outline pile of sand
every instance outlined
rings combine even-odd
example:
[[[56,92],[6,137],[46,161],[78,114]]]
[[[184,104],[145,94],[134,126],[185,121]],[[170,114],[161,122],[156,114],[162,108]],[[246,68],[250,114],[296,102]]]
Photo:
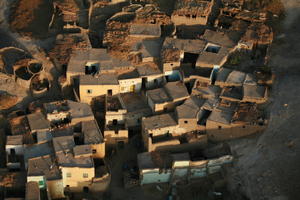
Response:
[[[24,35],[29,36],[41,38],[42,37],[46,37],[48,33],[48,27],[52,17],[53,11],[53,4],[51,0],[20,0],[11,7],[10,24],[12,30],[20,33]]]

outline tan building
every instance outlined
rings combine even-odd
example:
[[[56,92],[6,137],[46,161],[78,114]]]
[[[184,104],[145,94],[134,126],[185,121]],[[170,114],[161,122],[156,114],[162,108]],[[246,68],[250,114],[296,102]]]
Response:
[[[94,115],[89,105],[85,103],[82,103],[69,100],[65,100],[63,101],[57,101],[43,104],[44,112],[46,113],[46,117],[47,119],[50,123],[52,127],[58,126],[62,126],[67,124],[71,125],[75,125],[81,122],[94,120]]]
[[[139,75],[137,71],[138,70],[134,70],[126,73],[124,73],[118,76],[118,80],[120,87],[120,93],[136,92],[140,92],[140,91],[142,87],[142,79]]]
[[[24,148],[23,135],[15,135],[11,136],[7,136],[6,141],[5,149],[6,153],[6,164],[7,168],[12,169],[20,169],[21,167],[22,157],[24,154]]]
[[[128,129],[125,124],[107,124],[104,131],[104,138],[106,147],[113,147],[118,146],[122,147],[123,145],[128,143]]]
[[[148,89],[146,90],[157,88],[161,86],[165,83],[165,78],[161,70],[156,66],[155,67],[149,64],[143,64],[145,65],[137,66],[137,68],[136,68],[139,74],[139,75],[142,79],[142,89]]]
[[[258,104],[261,104],[267,102],[268,98],[268,89],[266,86],[258,85],[250,85],[244,84],[243,87],[243,97],[242,102],[250,102]]]
[[[226,62],[228,57],[237,47],[238,39],[240,38],[234,37],[225,32],[218,32],[210,30],[207,29],[204,33],[202,37],[202,39],[206,41],[206,45],[204,49],[198,58],[196,62],[196,67],[207,68],[212,68],[217,69],[221,67]]]
[[[130,37],[141,38],[157,38],[161,37],[161,26],[158,24],[132,24],[129,31],[129,35]]]
[[[191,65],[191,62],[195,64],[196,60],[205,47],[206,43],[206,41],[202,40],[196,40],[180,39],[167,37],[164,42],[162,47],[161,54],[163,65],[163,71],[166,72],[174,70],[180,67],[181,63],[190,63]]]
[[[233,111],[227,110],[221,110],[220,107],[214,109],[208,118],[206,124],[206,131],[209,140],[214,141],[222,141],[242,137],[261,132],[266,128],[265,121],[262,117],[260,112],[258,112],[257,108],[250,104],[240,104],[237,109]]]
[[[142,133],[145,149],[146,147],[147,151],[151,151],[156,148],[151,145],[160,142],[168,142],[159,146],[167,146],[172,145],[170,146],[176,145],[181,143],[176,139],[173,140],[172,137],[177,134],[175,134],[178,128],[178,125],[173,114],[160,114],[162,115],[150,116],[152,117],[143,118],[142,125]]]
[[[193,97],[188,98],[183,104],[177,107],[176,108],[176,113],[175,111],[178,120],[178,124],[180,128],[184,128],[187,132],[199,130],[205,131],[205,126],[201,125],[200,124],[201,107],[204,103],[205,100],[199,98],[195,96],[191,96]]]
[[[189,94],[186,87],[185,86],[182,82],[168,82],[167,84],[162,87],[164,88],[159,88],[152,90],[148,90],[146,93],[148,103],[154,113],[166,111],[174,110],[174,108],[188,98]]]
[[[150,62],[154,62],[159,60],[160,56],[160,52],[163,40],[162,38],[156,38],[152,39],[145,39],[137,42],[132,45],[130,52],[129,57],[132,57],[134,61],[145,63]]]
[[[94,120],[92,121],[82,122],[82,126],[83,142],[85,145],[89,145],[91,147],[92,151],[92,157],[95,158],[101,159],[105,157],[105,142],[102,134],[100,130],[96,121]]]
[[[125,124],[125,119],[127,111],[121,103],[119,94],[114,96],[106,96],[106,101],[105,105],[106,105],[105,111],[106,109],[105,116],[105,125],[114,123],[117,124]]]
[[[47,155],[45,156],[29,159],[28,164],[27,178],[27,182],[35,182],[38,184],[39,188],[44,189],[48,192],[48,194],[52,199],[63,198],[65,197],[64,192],[63,182],[60,170],[59,169],[55,162],[55,159],[50,156],[51,155]]]
[[[98,96],[105,95],[115,95],[120,93],[120,88],[118,80],[116,75],[114,74],[104,74],[96,77],[90,76],[91,75],[86,75],[80,76],[80,81],[79,90],[80,98],[81,102],[90,103],[93,98]]]
[[[62,173],[63,182],[63,186],[64,188],[68,188],[72,191],[79,191],[81,192],[86,187],[88,188],[91,183],[92,180],[95,176],[95,171],[93,159],[90,157],[86,157],[84,156],[76,158],[71,154],[73,153],[65,153],[61,152],[56,154],[57,159]]]
[[[33,181],[31,182],[27,182],[26,185],[26,193],[25,200],[39,200],[41,199],[40,190],[38,185],[39,184]],[[12,198],[13,199],[17,199],[21,200],[21,199],[23,200],[23,198]],[[9,199],[7,200],[11,199],[11,198],[7,198],[4,200]]]
[[[192,160],[191,156],[187,153],[173,153],[173,154],[165,152],[146,152],[138,154],[138,163],[140,179],[140,185],[150,184],[169,183],[169,184],[182,182],[186,184],[191,182],[196,179],[203,178],[209,175],[214,174],[221,172],[223,165],[229,164],[233,162],[233,157],[229,155],[222,156],[215,159],[205,160]]]
[[[122,105],[127,111],[126,116],[125,114],[125,119],[127,127],[132,128],[137,127],[141,125],[142,119],[144,117],[150,116],[152,113],[151,109],[147,103],[146,97],[141,93],[124,93],[120,94],[120,100]]]
[[[86,75],[91,75],[91,76],[99,74],[108,73],[115,73],[119,70],[123,69],[127,70],[132,68],[130,61],[120,60],[112,57],[108,54],[107,49],[89,49],[87,50],[78,50],[73,53],[68,64],[66,75],[67,77],[67,81],[69,84],[73,84],[75,78],[75,84],[78,80],[79,76]]]
[[[176,1],[176,2],[173,14],[172,13],[171,19],[177,26],[180,25],[206,25],[207,23],[213,8],[214,2],[214,0],[204,1],[206,0],[184,0],[182,1]]]

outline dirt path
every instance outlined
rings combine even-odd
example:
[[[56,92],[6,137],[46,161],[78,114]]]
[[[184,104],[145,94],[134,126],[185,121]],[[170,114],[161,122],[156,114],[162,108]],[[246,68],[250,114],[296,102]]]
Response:
[[[251,140],[247,139],[231,142],[232,149],[235,154],[239,158],[229,180],[231,189],[235,189],[244,193],[252,200],[268,199],[275,200],[299,199],[300,183],[300,155],[300,133],[299,135],[300,125],[299,121],[300,117],[300,50],[300,39],[299,35],[300,31],[299,23],[300,17],[300,0],[282,0],[286,9],[286,17],[283,26],[283,32],[279,37],[278,41],[274,43],[271,59],[271,65],[276,76],[276,80],[273,88],[271,100],[272,102],[270,120],[268,129],[260,136]]]

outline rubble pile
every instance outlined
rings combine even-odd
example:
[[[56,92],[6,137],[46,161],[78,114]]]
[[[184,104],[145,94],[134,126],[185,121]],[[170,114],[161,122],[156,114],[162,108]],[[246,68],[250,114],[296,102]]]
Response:
[[[50,22],[52,18],[53,10],[53,6],[52,1],[38,0],[19,0],[21,1],[16,1],[15,5],[12,6],[11,9],[10,23],[11,29],[24,35],[29,36],[38,37],[38,38],[42,37],[46,37],[48,34],[48,27]]]

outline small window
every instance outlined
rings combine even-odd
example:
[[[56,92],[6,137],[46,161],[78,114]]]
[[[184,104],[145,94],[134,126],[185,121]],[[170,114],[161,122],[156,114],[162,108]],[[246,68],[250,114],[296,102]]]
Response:
[[[15,149],[10,149],[10,154],[14,156],[15,155],[16,155]]]
[[[221,130],[222,128],[222,126],[218,126],[218,129]]]
[[[87,94],[92,94],[92,90],[90,89],[88,89],[87,92]]]
[[[189,121],[184,121],[185,124],[189,123],[187,122]]]
[[[95,150],[94,148],[92,151],[93,154],[96,154],[97,152],[96,148]]]
[[[246,128],[246,126],[242,126],[242,128]]]
[[[38,182],[39,186],[44,186],[44,182],[45,181],[41,180]]]
[[[66,173],[66,177],[70,178],[71,177],[71,173],[67,172],[69,173]]]
[[[192,15],[192,18],[196,18],[196,15]]]
[[[88,173],[83,173],[83,178],[88,178]]]

